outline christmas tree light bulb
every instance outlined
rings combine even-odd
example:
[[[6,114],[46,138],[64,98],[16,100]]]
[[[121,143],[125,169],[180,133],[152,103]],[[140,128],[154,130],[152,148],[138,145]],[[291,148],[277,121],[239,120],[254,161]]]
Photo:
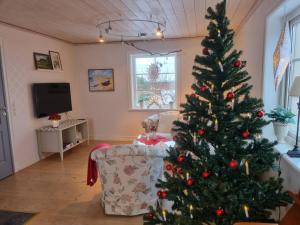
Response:
[[[208,104],[208,114],[211,114],[212,112],[212,106],[210,101]]]
[[[193,207],[192,205],[189,206],[190,212],[190,218],[193,219],[193,213],[192,215]]]
[[[246,218],[249,218],[249,207],[246,205],[244,205],[244,210]]]
[[[249,165],[248,161],[245,162],[246,174],[249,175]]]
[[[216,132],[217,130],[218,132],[218,120],[216,118],[214,122],[215,126],[214,128]]]
[[[190,177],[189,172],[187,172],[186,175],[186,176],[187,181]]]
[[[166,220],[166,210],[164,210],[162,211],[163,219],[165,222]]]

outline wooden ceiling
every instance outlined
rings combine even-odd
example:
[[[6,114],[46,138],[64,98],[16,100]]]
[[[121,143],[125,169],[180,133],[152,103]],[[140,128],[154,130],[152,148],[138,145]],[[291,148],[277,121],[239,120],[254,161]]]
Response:
[[[206,30],[207,22],[204,18],[207,6],[213,6],[221,0],[0,0],[0,22],[5,23],[66,41],[74,44],[85,43],[92,43],[96,42],[99,34],[95,24],[111,19],[130,18],[146,19],[165,20],[167,28],[165,35],[166,38],[176,38],[202,36],[206,35]],[[227,0],[227,13],[231,22],[231,28],[237,29],[262,0]],[[123,32],[135,30],[149,32],[155,29],[148,24],[123,22],[122,24],[115,24],[113,29]]]

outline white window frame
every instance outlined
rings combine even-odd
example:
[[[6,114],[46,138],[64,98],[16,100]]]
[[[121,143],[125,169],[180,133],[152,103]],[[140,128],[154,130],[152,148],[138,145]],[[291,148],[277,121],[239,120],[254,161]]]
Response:
[[[300,58],[294,58],[294,45],[295,37],[292,35],[294,34],[293,27],[295,24],[300,23],[300,14],[296,16],[291,18],[289,21],[290,32],[292,44],[292,49],[291,53],[292,57],[291,61],[286,72],[286,75],[279,87],[280,93],[281,93],[279,101],[280,105],[281,105],[286,108],[291,108],[291,104],[290,100],[289,91],[292,81],[291,76],[293,74],[294,68],[294,63],[298,61],[300,61]],[[289,129],[287,140],[288,138],[289,142],[293,142],[296,138],[296,134],[295,130],[291,129]],[[297,114],[296,117],[296,121],[297,119]]]
[[[167,109],[163,108],[159,109],[142,109],[135,107],[134,102],[135,102],[136,88],[136,77],[135,64],[136,58],[149,58],[160,57],[160,55],[152,55],[140,53],[136,53],[134,54],[130,54],[130,96],[131,94],[130,101],[130,111],[178,111],[179,101],[179,71],[179,57],[177,53],[172,53],[162,57],[166,57],[170,56],[175,57],[175,96],[174,107],[171,109]]]

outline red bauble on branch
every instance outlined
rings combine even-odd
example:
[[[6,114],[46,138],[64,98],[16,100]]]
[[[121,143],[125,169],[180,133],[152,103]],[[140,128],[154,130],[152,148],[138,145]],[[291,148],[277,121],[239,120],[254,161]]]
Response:
[[[225,212],[224,211],[222,208],[220,208],[216,210],[216,215],[220,217],[220,216],[224,215]]]
[[[167,196],[167,192],[165,191],[159,191],[158,190],[157,195],[160,199],[165,199]]]
[[[147,217],[151,219],[154,217],[154,213],[153,212],[149,212],[148,214],[147,212]]]
[[[230,167],[228,168],[235,169],[238,167],[238,161],[233,159],[233,160],[230,161],[228,165]]]
[[[202,177],[206,179],[207,178],[211,175],[210,174],[208,171],[205,171],[202,173]]]
[[[185,160],[185,156],[184,155],[180,155],[177,157],[177,161],[180,163],[181,163]]]
[[[232,100],[235,96],[234,92],[228,92],[226,98],[228,101]]]
[[[191,178],[190,177],[187,181],[187,185],[190,186],[192,186],[194,184],[194,180]]]
[[[166,170],[171,171],[173,168],[171,164],[167,164],[169,165],[166,165]]]
[[[262,118],[264,116],[264,112],[263,111],[259,111],[256,113],[257,117]]]
[[[178,136],[173,136],[173,141],[175,141],[176,143],[177,137]]]
[[[243,138],[247,138],[251,135],[250,134],[248,130],[244,130],[246,131],[243,131],[241,135],[242,135]]]
[[[198,96],[194,93],[193,92],[190,96],[194,98],[196,98]]]
[[[236,60],[233,65],[235,65],[233,66],[237,68],[241,67],[241,63],[242,64],[240,60]]]
[[[161,199],[162,197],[162,199],[166,199],[167,195],[167,191],[162,191]]]
[[[201,87],[200,85],[200,90],[201,92],[205,92],[207,90],[207,86],[203,85]]]
[[[205,55],[210,55],[209,50],[208,48],[203,48],[202,52],[204,56]]]
[[[201,129],[197,131],[197,134],[201,136],[205,134],[205,130],[203,129]]]

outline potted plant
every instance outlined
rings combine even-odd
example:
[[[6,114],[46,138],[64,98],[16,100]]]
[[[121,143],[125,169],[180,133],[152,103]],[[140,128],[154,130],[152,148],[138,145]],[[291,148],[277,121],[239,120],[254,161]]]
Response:
[[[52,127],[55,128],[59,127],[59,123],[61,119],[61,117],[58,113],[54,113],[50,115],[48,119],[51,121],[52,121]]]
[[[275,136],[276,136],[279,143],[285,143],[284,139],[287,135],[288,134],[288,130],[289,124],[295,123],[293,118],[295,115],[289,109],[281,108],[283,107],[278,107],[271,110],[271,112],[266,114],[268,117],[272,119]]]
[[[141,109],[145,108],[144,107],[144,102],[145,102],[148,100],[148,96],[144,95],[140,95],[138,101],[139,104]]]

